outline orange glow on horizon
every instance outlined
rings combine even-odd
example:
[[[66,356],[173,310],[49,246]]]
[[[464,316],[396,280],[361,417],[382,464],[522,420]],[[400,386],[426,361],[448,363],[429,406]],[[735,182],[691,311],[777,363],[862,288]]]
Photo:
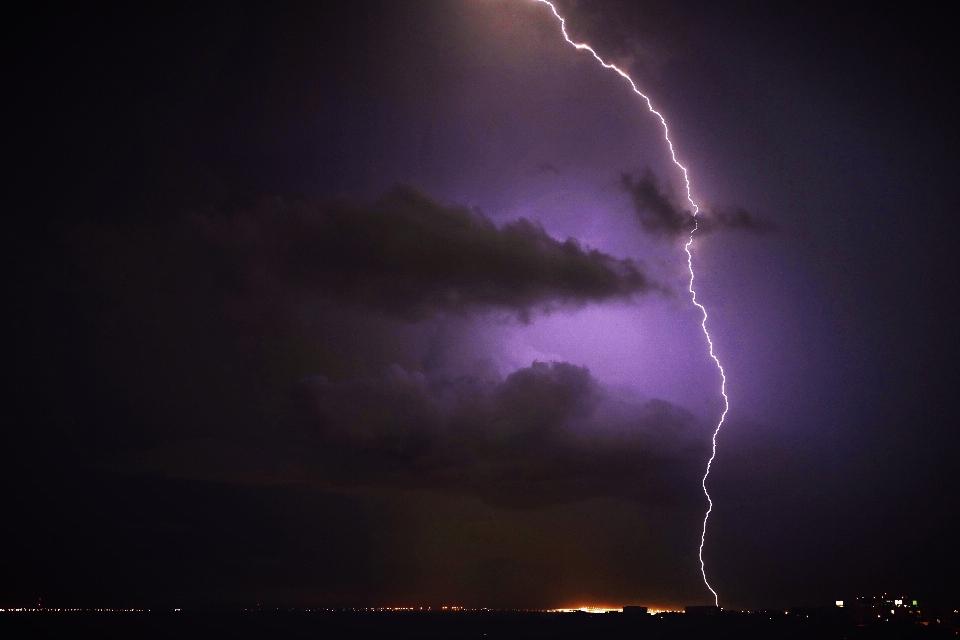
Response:
[[[651,605],[635,602],[628,602],[628,603],[617,605],[592,603],[588,604],[580,604],[547,609],[547,611],[554,612],[573,612],[580,611],[591,613],[620,612],[626,606],[647,606],[647,614],[654,614],[670,612],[684,612],[684,606],[658,604],[660,605]]]

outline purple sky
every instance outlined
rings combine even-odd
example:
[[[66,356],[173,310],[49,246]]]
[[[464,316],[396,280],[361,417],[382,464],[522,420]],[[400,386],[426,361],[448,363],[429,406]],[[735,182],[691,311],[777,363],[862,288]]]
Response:
[[[53,549],[40,565],[4,550],[5,600],[116,603],[458,604],[463,606],[680,605],[713,601],[700,579],[697,548],[705,503],[699,485],[721,404],[718,376],[688,294],[682,176],[670,160],[661,126],[623,79],[567,45],[546,6],[523,0],[355,4],[336,8],[259,4],[143,9],[97,6],[32,13],[5,57],[7,165],[17,218],[15,267],[19,434],[3,481],[23,496],[8,534],[27,549]],[[573,34],[628,70],[666,118],[704,219],[692,246],[698,298],[705,306],[731,403],[710,485],[716,504],[705,553],[710,580],[725,607],[778,607],[901,588],[931,599],[957,597],[955,423],[954,267],[957,69],[943,57],[938,11],[800,5],[783,7],[611,1],[559,3]]]

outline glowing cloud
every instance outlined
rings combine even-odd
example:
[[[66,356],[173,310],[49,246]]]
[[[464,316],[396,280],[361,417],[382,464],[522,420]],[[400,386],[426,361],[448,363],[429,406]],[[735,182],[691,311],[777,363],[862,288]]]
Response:
[[[687,263],[690,276],[688,287],[693,304],[702,312],[701,327],[709,345],[709,353],[718,368],[721,378],[721,392],[724,402],[724,408],[712,436],[712,446],[711,455],[701,483],[708,502],[708,508],[704,516],[699,553],[703,581],[714,597],[715,604],[719,604],[718,594],[712,587],[707,579],[703,557],[703,550],[705,543],[706,525],[713,508],[713,503],[705,484],[716,455],[716,439],[729,409],[729,399],[725,391],[726,378],[723,368],[714,351],[714,346],[706,325],[708,315],[705,307],[697,301],[694,285],[695,276],[692,261],[691,247],[699,222],[698,218],[699,208],[693,199],[688,171],[685,166],[678,161],[674,147],[669,135],[669,128],[663,115],[654,108],[649,97],[640,91],[631,77],[624,71],[615,65],[604,61],[593,48],[586,44],[574,42],[570,37],[566,29],[566,21],[549,0],[533,0],[549,7],[554,16],[559,22],[562,34],[565,40],[576,49],[589,52],[603,68],[614,71],[627,81],[634,93],[644,100],[649,111],[659,119],[663,128],[665,140],[669,148],[672,161],[683,173],[687,200],[692,208],[694,224],[684,248],[687,255]]]

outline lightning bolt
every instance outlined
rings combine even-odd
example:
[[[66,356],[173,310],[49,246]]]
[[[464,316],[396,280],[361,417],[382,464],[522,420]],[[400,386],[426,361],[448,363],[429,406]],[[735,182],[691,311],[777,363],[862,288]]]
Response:
[[[566,42],[578,50],[589,52],[600,65],[615,72],[628,82],[633,92],[645,102],[648,110],[660,120],[673,163],[683,172],[687,200],[692,207],[694,226],[684,247],[687,257],[687,264],[690,275],[688,289],[693,303],[702,313],[701,327],[709,347],[709,354],[716,365],[721,377],[721,392],[724,402],[724,408],[711,438],[712,450],[701,484],[709,505],[704,517],[699,550],[699,557],[704,584],[714,596],[715,604],[719,605],[718,595],[707,579],[703,554],[707,523],[714,506],[712,499],[706,487],[706,482],[716,456],[717,444],[717,437],[729,410],[729,399],[725,391],[726,381],[725,373],[721,363],[714,350],[714,344],[707,329],[708,314],[705,306],[698,302],[694,285],[695,276],[693,268],[691,246],[698,227],[699,208],[693,199],[691,191],[691,184],[687,168],[679,162],[669,134],[669,130],[665,117],[653,107],[651,99],[639,90],[635,82],[624,70],[602,59],[589,44],[573,42],[566,29],[566,21],[549,0],[532,0],[547,6],[560,24],[561,32]]]

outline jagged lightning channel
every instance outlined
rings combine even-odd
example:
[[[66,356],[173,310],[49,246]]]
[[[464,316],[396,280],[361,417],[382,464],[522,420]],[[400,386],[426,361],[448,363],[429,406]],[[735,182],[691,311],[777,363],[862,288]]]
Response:
[[[688,288],[693,303],[702,313],[701,327],[709,347],[709,354],[718,368],[721,378],[721,392],[724,402],[724,408],[711,438],[712,446],[711,454],[701,484],[709,505],[704,517],[699,550],[699,556],[703,581],[714,597],[716,606],[720,603],[718,595],[707,580],[703,556],[707,522],[713,508],[712,499],[706,487],[706,482],[716,455],[717,437],[729,410],[729,399],[725,391],[726,381],[725,372],[714,350],[714,345],[706,326],[708,315],[706,308],[697,301],[694,285],[695,276],[692,261],[691,245],[698,227],[699,207],[692,198],[691,187],[688,170],[678,161],[674,147],[670,139],[668,125],[663,115],[654,108],[650,98],[639,90],[636,84],[628,74],[617,66],[602,59],[593,48],[586,44],[574,42],[570,37],[566,29],[566,21],[549,0],[532,0],[547,6],[559,23],[564,39],[576,49],[589,52],[603,68],[614,71],[628,82],[633,92],[644,100],[650,112],[660,120],[664,133],[664,138],[669,148],[673,163],[682,171],[685,183],[686,197],[692,208],[694,224],[684,248],[687,255],[687,263],[690,276]]]

